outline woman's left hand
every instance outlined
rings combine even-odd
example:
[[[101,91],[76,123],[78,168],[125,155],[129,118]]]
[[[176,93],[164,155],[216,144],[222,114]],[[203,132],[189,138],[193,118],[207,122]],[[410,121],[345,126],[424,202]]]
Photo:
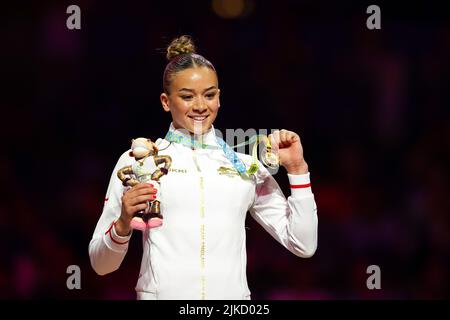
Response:
[[[289,174],[304,174],[308,172],[308,166],[304,159],[303,152],[303,147],[302,147],[299,135],[294,132],[283,129],[281,131],[277,130],[268,136],[272,144],[272,149],[274,153],[278,155],[281,165],[285,167],[285,168]]]

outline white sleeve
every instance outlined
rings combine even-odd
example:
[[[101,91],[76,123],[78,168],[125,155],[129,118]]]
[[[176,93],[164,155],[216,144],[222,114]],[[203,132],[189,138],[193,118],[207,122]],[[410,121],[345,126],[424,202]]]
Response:
[[[299,175],[294,175],[288,174],[289,181],[291,186],[291,195],[287,200],[276,181],[266,168],[261,165],[257,176],[255,200],[252,206],[249,210],[254,219],[260,223],[266,231],[270,233],[274,238],[295,255],[306,258],[310,257],[315,253],[317,246],[317,233],[318,225],[317,208],[311,188],[310,183],[310,173]]]
[[[120,266],[126,254],[128,247],[128,242],[132,234],[124,237],[117,235],[114,225],[114,222],[120,217],[121,209],[121,199],[125,188],[117,175],[117,171],[123,167],[131,164],[133,159],[129,156],[127,150],[120,158],[115,167],[111,176],[105,199],[103,210],[89,245],[89,253],[91,264],[96,273],[100,275],[104,275],[117,270]]]

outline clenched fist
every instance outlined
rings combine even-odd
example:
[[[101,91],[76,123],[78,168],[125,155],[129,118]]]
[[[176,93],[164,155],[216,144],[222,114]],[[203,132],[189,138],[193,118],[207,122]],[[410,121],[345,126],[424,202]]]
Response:
[[[304,159],[303,152],[303,147],[302,147],[299,135],[294,132],[283,129],[281,131],[277,130],[268,136],[269,139],[272,145],[272,150],[276,153],[278,153],[279,160],[281,165],[285,167],[285,168],[289,174],[304,174],[308,172],[308,166]]]

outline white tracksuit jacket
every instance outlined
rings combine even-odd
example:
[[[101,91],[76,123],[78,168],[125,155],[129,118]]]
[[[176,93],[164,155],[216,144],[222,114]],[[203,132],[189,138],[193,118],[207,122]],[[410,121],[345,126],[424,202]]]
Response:
[[[173,162],[168,174],[162,177],[160,194],[163,225],[143,233],[143,256],[136,290],[138,299],[251,299],[246,276],[246,244],[245,221],[247,211],[282,245],[299,257],[310,257],[316,251],[318,221],[316,204],[310,187],[304,187],[310,182],[309,173],[302,175],[288,175],[291,186],[291,195],[287,200],[276,181],[261,163],[258,172],[247,180],[236,174],[224,174],[223,167],[234,169],[222,150],[200,149],[193,150],[181,144],[169,142],[158,138],[159,155],[171,155]],[[126,254],[130,236],[124,237],[118,236],[112,224],[121,214],[121,198],[125,189],[117,176],[118,169],[135,162],[127,150],[119,159],[110,179],[103,210],[89,245],[89,253],[92,267],[98,274],[103,275],[118,270]],[[203,143],[216,145],[214,126],[203,137]],[[251,156],[238,153],[239,158],[249,167]],[[171,125],[169,130],[182,134]]]

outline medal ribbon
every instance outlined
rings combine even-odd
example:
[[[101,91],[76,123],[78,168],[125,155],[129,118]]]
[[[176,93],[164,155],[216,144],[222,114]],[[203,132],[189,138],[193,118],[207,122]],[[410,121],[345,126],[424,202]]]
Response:
[[[264,164],[270,167],[274,167],[278,165],[277,158],[271,151],[271,143],[267,136],[263,135],[257,135],[253,136],[247,141],[231,147],[222,139],[216,136],[216,140],[219,147],[202,143],[196,140],[193,136],[189,137],[170,131],[165,136],[166,140],[171,142],[178,143],[191,148],[212,149],[222,149],[226,157],[237,171],[240,174],[255,174],[259,168],[258,161],[258,155],[257,148],[260,142],[265,142],[268,150],[262,160]],[[248,169],[246,167],[242,160],[237,155],[233,148],[248,145],[255,142],[252,151],[252,162]]]

